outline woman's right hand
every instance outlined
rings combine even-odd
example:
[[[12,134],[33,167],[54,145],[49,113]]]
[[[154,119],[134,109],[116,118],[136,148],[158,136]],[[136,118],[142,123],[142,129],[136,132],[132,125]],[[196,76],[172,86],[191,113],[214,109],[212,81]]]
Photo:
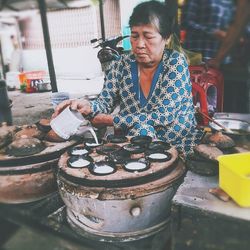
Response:
[[[69,106],[71,110],[75,110],[79,112],[84,116],[89,115],[92,111],[91,106],[89,102],[90,101],[85,100],[81,100],[75,99],[77,100],[66,100],[62,102],[56,107],[55,111],[52,116],[52,119],[59,115],[65,108]]]

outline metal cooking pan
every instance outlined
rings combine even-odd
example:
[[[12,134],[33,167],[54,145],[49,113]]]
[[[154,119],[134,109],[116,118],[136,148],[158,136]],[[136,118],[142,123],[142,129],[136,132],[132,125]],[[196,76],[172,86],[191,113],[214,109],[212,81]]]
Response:
[[[222,133],[231,136],[235,138],[242,137],[248,137],[246,138],[250,139],[250,123],[249,123],[245,121],[235,119],[219,118],[215,118],[214,120],[226,128],[230,130],[228,131],[226,131],[214,123],[212,122],[209,123],[209,126],[214,130],[224,132]]]

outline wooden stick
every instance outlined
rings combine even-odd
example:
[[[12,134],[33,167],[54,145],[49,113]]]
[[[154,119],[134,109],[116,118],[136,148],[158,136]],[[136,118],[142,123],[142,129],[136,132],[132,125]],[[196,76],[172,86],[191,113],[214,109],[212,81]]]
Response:
[[[198,108],[197,111],[206,118],[221,128],[227,132],[232,133],[234,132],[232,130],[225,127],[221,124],[216,121],[212,118],[207,115],[199,110]]]

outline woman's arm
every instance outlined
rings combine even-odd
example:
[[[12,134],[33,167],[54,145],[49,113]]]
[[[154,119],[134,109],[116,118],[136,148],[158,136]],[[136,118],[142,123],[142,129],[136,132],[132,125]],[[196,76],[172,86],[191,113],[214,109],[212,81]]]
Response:
[[[238,0],[237,3],[237,7],[236,12],[235,19],[233,23],[229,28],[227,34],[220,47],[214,59],[212,59],[207,63],[212,66],[219,67],[224,58],[239,39],[245,26],[250,19],[250,1],[248,0]]]
[[[101,128],[99,127],[113,126],[113,116],[108,114],[97,114],[91,121],[91,122],[94,127]]]

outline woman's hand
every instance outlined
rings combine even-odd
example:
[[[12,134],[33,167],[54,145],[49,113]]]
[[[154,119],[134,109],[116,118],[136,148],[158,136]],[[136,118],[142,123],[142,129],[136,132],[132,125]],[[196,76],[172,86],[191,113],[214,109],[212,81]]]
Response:
[[[69,106],[71,110],[75,110],[79,112],[84,116],[85,116],[91,113],[92,112],[90,102],[86,100],[66,100],[62,102],[56,107],[55,111],[52,116],[52,119],[59,115],[65,108]]]
[[[97,114],[91,121],[92,125],[95,127],[99,128],[109,126],[113,126],[113,116],[109,114]]]

